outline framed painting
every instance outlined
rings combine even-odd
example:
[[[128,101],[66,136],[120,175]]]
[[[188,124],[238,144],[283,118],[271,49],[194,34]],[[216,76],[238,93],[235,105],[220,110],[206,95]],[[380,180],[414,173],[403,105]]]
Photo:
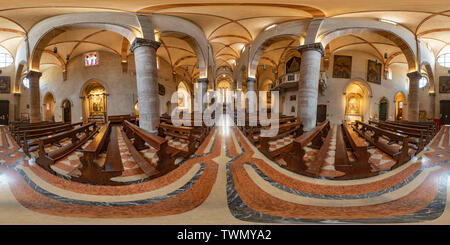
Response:
[[[450,76],[440,76],[439,79],[439,93],[450,93]]]
[[[11,80],[10,76],[0,76],[0,93],[5,93],[9,94],[10,92],[10,86]]]
[[[382,66],[382,64],[371,60],[368,60],[367,79],[368,82],[377,83],[377,84],[381,84]]]
[[[352,57],[353,56],[349,56],[335,55],[334,57],[333,74],[333,78],[347,78],[347,79],[351,77]]]
[[[426,111],[422,110],[420,111],[419,112],[419,119],[421,120],[425,120],[426,118]]]

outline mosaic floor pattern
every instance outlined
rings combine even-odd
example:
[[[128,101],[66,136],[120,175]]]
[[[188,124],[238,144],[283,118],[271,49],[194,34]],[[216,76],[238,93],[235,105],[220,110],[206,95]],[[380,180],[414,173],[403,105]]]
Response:
[[[127,183],[122,186],[105,186],[84,184],[71,181],[66,177],[75,173],[80,152],[75,152],[53,166],[61,175],[55,176],[44,170],[23,154],[9,134],[7,128],[0,128],[0,224],[268,224],[373,223],[444,224],[450,224],[450,212],[447,207],[450,164],[450,126],[444,126],[426,148],[409,162],[395,169],[370,178],[355,180],[333,180],[304,177],[284,169],[281,161],[270,161],[245,138],[237,128],[227,123],[215,128],[192,156],[179,163],[177,168],[166,175],[153,179],[147,179],[128,151],[120,133],[118,138],[125,170],[124,174],[113,180]],[[370,160],[373,167],[381,170],[390,168],[393,163],[381,152],[372,147]],[[325,176],[336,176],[340,174],[334,167],[335,135],[321,173]],[[152,149],[141,153],[152,159]],[[304,157],[312,158],[315,153],[312,149]],[[337,127],[332,126],[333,134]]]

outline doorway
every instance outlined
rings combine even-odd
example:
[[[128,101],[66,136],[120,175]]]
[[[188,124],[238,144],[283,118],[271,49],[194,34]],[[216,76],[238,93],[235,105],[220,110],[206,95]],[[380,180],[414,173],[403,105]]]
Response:
[[[71,104],[69,100],[65,100],[62,105],[63,115],[63,121],[66,123],[71,123]]]
[[[441,100],[440,102],[440,106],[441,122],[443,125],[448,124],[450,124],[450,100]]]
[[[379,108],[379,120],[386,121],[387,117],[387,108],[388,102],[386,98],[382,98],[380,101]]]
[[[317,123],[320,123],[325,121],[326,120],[327,110],[327,106],[325,105],[318,105],[317,108]]]
[[[9,101],[7,100],[0,100],[0,125],[8,125],[9,123]]]
[[[44,121],[54,121],[54,120],[55,100],[53,94],[48,92],[44,97]]]

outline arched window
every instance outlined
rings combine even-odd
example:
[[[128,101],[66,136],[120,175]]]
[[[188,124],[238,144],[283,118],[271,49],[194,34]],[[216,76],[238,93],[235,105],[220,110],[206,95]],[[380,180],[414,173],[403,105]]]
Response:
[[[29,85],[29,79],[26,77],[24,77],[22,81],[24,86],[27,88],[29,88],[30,83]]]
[[[428,78],[424,76],[419,80],[419,88],[422,88],[426,86],[428,82]]]
[[[10,66],[14,61],[13,57],[10,54],[7,50],[2,47],[0,47],[0,68],[4,68]]]
[[[450,67],[450,53],[447,53],[440,55],[437,60],[438,63],[442,66],[446,67]]]

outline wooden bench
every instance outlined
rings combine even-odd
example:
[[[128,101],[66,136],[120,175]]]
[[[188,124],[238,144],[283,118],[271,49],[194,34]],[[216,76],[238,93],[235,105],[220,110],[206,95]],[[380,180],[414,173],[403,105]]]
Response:
[[[57,161],[70,154],[75,150],[79,148],[91,138],[98,130],[97,125],[93,122],[83,126],[67,131],[62,132],[54,135],[42,137],[38,139],[39,145],[39,149],[38,156],[36,159],[36,163],[48,171],[55,174],[55,172],[49,167]],[[47,153],[45,149],[46,145],[58,143],[67,138],[71,138],[71,143],[61,147],[53,151]],[[79,139],[76,135],[83,132],[83,136]]]
[[[70,130],[77,126],[82,125],[82,121],[78,123],[70,124],[64,124],[47,128],[36,129],[23,131],[22,130],[21,134],[18,134],[19,139],[18,144],[22,146],[23,152],[28,155],[30,151],[29,151],[31,146],[35,146],[39,144],[38,138],[45,136],[47,136]],[[22,140],[20,140],[21,136]]]
[[[125,137],[123,137],[128,148],[133,158],[141,169],[151,178],[154,178],[162,175],[176,168],[175,160],[181,153],[178,149],[170,148],[167,140],[155,134],[150,133],[127,121],[124,121],[123,126],[123,130],[125,133]],[[143,157],[143,155],[139,152],[147,147],[145,143],[157,150],[156,154],[158,158],[157,166],[155,167]]]
[[[399,123],[406,124],[406,125],[419,126],[426,126],[433,132],[433,136],[437,134],[439,131],[439,126],[437,122],[421,122],[411,121],[401,120],[397,122]]]
[[[278,126],[278,131],[276,136],[268,137],[260,136],[260,145],[259,150],[270,159],[274,159],[282,154],[282,153],[291,151],[293,144],[294,139],[299,136],[303,134],[303,125],[299,122],[293,122],[289,123],[285,123]],[[288,141],[277,147],[276,145],[274,150],[271,150],[271,144],[275,143],[280,139]],[[263,128],[266,130],[269,130],[269,126]],[[293,141],[289,142],[291,138]]]
[[[266,126],[262,126],[260,121],[257,122],[257,126],[249,126],[249,120],[247,117],[246,120],[245,125],[247,126],[243,126],[242,125],[241,130],[246,137],[256,146],[258,147],[260,143],[260,135],[261,129],[265,128],[269,128]],[[292,116],[286,116],[284,117],[280,117],[278,121],[280,126],[286,124],[293,123],[297,122],[297,118]]]
[[[353,128],[356,132],[366,139],[370,144],[375,146],[379,149],[392,157],[397,162],[391,169],[395,168],[408,161],[412,158],[409,153],[408,136],[406,135],[379,128],[359,121],[355,121]],[[379,141],[381,137],[389,139],[389,141],[402,142],[401,148],[397,148],[384,142]],[[374,135],[370,136],[365,133],[371,131]]]
[[[184,125],[190,125],[192,126],[183,126],[185,127],[189,127],[193,128],[194,134],[202,143],[204,140],[209,134],[212,128],[212,127],[206,125],[203,121],[204,120],[198,121],[196,121],[195,118],[190,118],[189,120],[187,119],[180,119],[183,124]],[[170,118],[161,117],[159,122],[170,125],[174,125],[172,119]],[[197,126],[197,125],[201,125],[202,126]]]
[[[180,140],[180,142],[184,141],[184,144],[187,144],[187,149],[183,149],[179,148],[183,157],[187,157],[194,153],[196,149],[200,146],[202,137],[197,134],[195,129],[192,127],[180,126],[180,127],[164,123],[160,123],[158,130],[158,136],[165,138],[168,136],[174,138],[176,142],[176,140]],[[169,148],[175,148],[171,144],[169,139]]]
[[[116,115],[108,116],[108,121],[110,121],[112,123],[118,123],[122,124],[125,120],[129,120],[130,119],[130,115],[129,114],[127,115]]]
[[[384,121],[375,122],[377,121],[369,121],[369,124],[375,124],[379,128],[388,130],[407,135],[410,137],[409,142],[417,146],[416,154],[423,150],[424,146],[431,140],[431,135],[430,135],[428,130],[424,129],[415,128],[411,127],[407,127],[393,124],[382,122]]]
[[[320,124],[310,131],[304,133],[300,136],[295,139],[292,147],[290,152],[286,152],[282,154],[283,159],[285,160],[286,164],[285,168],[294,172],[301,173],[306,175],[315,176],[319,173],[324,159],[328,150],[331,138],[330,127],[330,123],[328,120]],[[311,147],[315,149],[319,149],[319,151],[315,158],[311,163],[309,169],[306,165],[304,160],[305,152],[304,147],[309,146],[307,145],[312,144]]]
[[[116,127],[120,126],[114,126],[108,121],[101,129],[97,135],[96,135],[85,149],[82,149],[83,155],[80,159],[82,166],[80,169],[81,173],[80,177],[72,177],[72,180],[84,183],[111,185],[123,185],[119,182],[111,181],[111,178],[122,175],[123,170],[123,166],[119,148]],[[106,151],[106,158],[103,166],[99,166],[96,161],[101,153]]]
[[[335,168],[338,171],[344,172],[345,175],[341,177],[337,177],[336,179],[354,179],[363,178],[375,175],[376,173],[372,173],[369,161],[370,155],[368,149],[369,144],[363,139],[359,137],[357,133],[348,125],[341,124],[339,129],[338,129],[336,141]],[[347,149],[351,150],[355,160],[351,162],[348,156]]]
[[[11,131],[11,135],[16,139],[17,142],[17,139],[20,139],[20,137],[23,131],[31,130],[36,129],[42,129],[68,124],[70,123],[56,122],[58,123],[47,123],[31,125],[25,125],[17,126]]]

